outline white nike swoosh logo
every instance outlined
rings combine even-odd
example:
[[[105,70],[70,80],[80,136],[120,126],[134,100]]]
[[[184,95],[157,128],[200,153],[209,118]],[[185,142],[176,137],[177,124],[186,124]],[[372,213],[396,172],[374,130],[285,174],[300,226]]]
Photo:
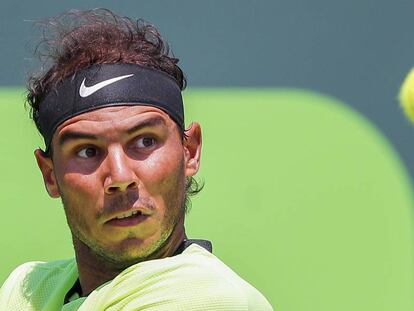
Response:
[[[128,74],[130,75],[125,75],[105,80],[96,84],[92,86],[87,87],[85,84],[86,78],[84,78],[79,89],[79,95],[84,98],[89,96],[99,90],[108,85],[116,82],[123,79],[133,76],[135,74]]]

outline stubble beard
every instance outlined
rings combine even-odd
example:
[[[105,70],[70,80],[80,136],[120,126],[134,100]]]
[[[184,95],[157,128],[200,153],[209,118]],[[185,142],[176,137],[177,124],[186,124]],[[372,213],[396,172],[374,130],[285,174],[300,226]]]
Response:
[[[77,210],[72,207],[81,202],[72,202],[66,195],[62,188],[58,183],[61,199],[65,212],[68,225],[72,235],[72,238],[76,253],[77,243],[82,243],[102,264],[109,265],[118,269],[124,269],[136,263],[150,259],[154,259],[154,255],[168,243],[169,239],[177,226],[184,223],[186,194],[185,185],[185,177],[183,177],[181,183],[179,178],[175,176],[177,188],[171,190],[166,196],[166,214],[160,226],[164,228],[158,240],[148,246],[140,247],[138,255],[131,256],[128,250],[119,249],[115,250],[110,249],[95,239],[89,237],[82,232],[81,228],[86,227],[86,223],[84,219],[72,211]],[[126,239],[132,240],[136,239],[134,232],[131,231]],[[178,173],[182,173],[182,177],[184,174],[184,163],[182,163]]]

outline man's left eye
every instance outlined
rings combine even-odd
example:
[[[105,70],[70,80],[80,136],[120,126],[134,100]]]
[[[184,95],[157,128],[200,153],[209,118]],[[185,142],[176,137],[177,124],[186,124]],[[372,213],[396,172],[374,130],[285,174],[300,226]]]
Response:
[[[139,148],[148,148],[154,146],[156,142],[154,138],[150,137],[142,137],[137,140],[136,145]]]
[[[83,148],[77,152],[77,155],[82,158],[91,158],[96,156],[98,152],[96,148],[90,147],[85,147],[87,148]]]

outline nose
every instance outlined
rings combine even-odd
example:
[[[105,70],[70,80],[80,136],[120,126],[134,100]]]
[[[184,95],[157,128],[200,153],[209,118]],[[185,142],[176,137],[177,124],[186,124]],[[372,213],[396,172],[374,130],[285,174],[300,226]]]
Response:
[[[108,148],[108,152],[106,157],[104,161],[107,169],[107,173],[105,177],[104,186],[104,190],[106,194],[114,194],[120,192],[124,192],[130,189],[137,188],[138,186],[138,180],[136,175],[134,169],[132,161],[125,153],[122,146],[116,146],[114,147]]]

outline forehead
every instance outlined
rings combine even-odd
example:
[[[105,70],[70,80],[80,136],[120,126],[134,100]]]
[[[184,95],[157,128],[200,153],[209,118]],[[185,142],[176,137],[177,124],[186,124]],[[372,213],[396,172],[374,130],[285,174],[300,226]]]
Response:
[[[175,123],[166,112],[154,107],[133,105],[134,106],[122,106],[106,107],[87,112],[76,116],[67,120],[60,125],[55,132],[54,137],[59,136],[68,131],[84,131],[94,133],[94,132],[113,131],[122,131],[128,129],[138,123],[153,118],[161,118],[165,126],[170,127],[175,127]]]

